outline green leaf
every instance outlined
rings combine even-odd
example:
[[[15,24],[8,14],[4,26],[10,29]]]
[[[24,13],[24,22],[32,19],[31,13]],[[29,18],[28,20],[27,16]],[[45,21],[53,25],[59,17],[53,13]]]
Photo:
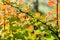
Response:
[[[24,39],[24,35],[22,33],[18,32],[17,34],[14,34],[14,38],[23,39]]]
[[[10,35],[7,39],[7,40],[11,40],[12,37]]]
[[[36,34],[40,34],[40,30],[36,30],[35,33]]]
[[[14,26],[13,25],[11,30],[14,31],[15,31],[21,27],[17,25]]]
[[[41,22],[37,22],[33,25],[37,26],[41,24]]]
[[[23,29],[27,28],[28,26],[26,23],[23,27]]]
[[[52,31],[51,34],[56,40],[57,38],[57,37]]]
[[[0,26],[0,29],[2,29],[2,26]]]
[[[47,35],[49,36],[46,36],[46,38],[51,38],[51,35]]]
[[[17,18],[12,17],[9,19],[11,23],[12,22],[13,22],[17,20]]]
[[[27,30],[26,32],[25,30],[24,35],[27,37],[29,35]]]

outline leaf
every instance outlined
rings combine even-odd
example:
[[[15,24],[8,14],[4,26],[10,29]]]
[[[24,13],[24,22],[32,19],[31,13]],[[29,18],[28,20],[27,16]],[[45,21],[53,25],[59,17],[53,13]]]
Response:
[[[10,0],[6,0],[7,3],[10,3]]]
[[[29,27],[28,25],[28,30],[33,30],[33,26],[31,24]]]
[[[12,37],[10,36],[8,36],[7,40],[11,40]]]
[[[36,30],[35,33],[36,34],[40,34],[40,30]]]
[[[34,25],[37,26],[41,24],[41,22],[35,22]]]
[[[51,37],[50,33],[47,37],[46,35],[46,38],[51,38]]]
[[[40,18],[40,13],[38,12],[35,13],[35,18]]]
[[[17,34],[14,34],[14,38],[23,39],[24,39],[24,37],[22,33],[18,32]]]
[[[8,35],[12,37],[13,37],[13,34]]]
[[[52,31],[51,33],[52,37],[55,39],[57,39],[57,37]]]
[[[13,22],[17,20],[17,18],[12,17],[9,19],[11,23],[12,22]]]
[[[19,1],[19,5],[22,5],[23,1],[24,0],[17,0]]]
[[[24,34],[27,38],[29,36],[28,31],[25,31]]]
[[[9,8],[8,12],[11,12],[15,9],[12,7],[10,8]]]
[[[2,28],[2,26],[0,26],[0,31]]]
[[[13,25],[11,30],[14,31],[15,31],[21,27],[17,25],[14,26]]]
[[[3,5],[2,8],[2,10],[5,10],[7,7],[7,5]]]
[[[53,1],[49,1],[48,4],[48,6],[52,6],[56,3]]]
[[[28,27],[28,25],[26,23],[23,27],[24,29]]]
[[[46,21],[47,15],[44,15],[42,16],[44,21]]]

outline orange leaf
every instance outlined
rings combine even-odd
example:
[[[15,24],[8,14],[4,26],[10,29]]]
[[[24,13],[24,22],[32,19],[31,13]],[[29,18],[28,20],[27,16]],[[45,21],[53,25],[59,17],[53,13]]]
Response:
[[[30,10],[30,8],[28,4],[27,3],[23,11],[25,12],[29,12]]]
[[[53,20],[57,17],[54,16],[52,16],[52,20]]]
[[[51,0],[49,1],[53,1],[55,0]]]
[[[3,14],[0,14],[0,18],[3,18]]]
[[[28,28],[28,30],[32,30],[33,28],[33,26],[31,24]]]
[[[58,11],[60,11],[60,6],[58,6]]]
[[[25,16],[25,13],[22,13],[22,12],[18,14],[18,18],[21,18]]]
[[[43,19],[46,20],[47,15],[43,15]]]
[[[48,4],[48,6],[52,6],[56,3],[53,1],[49,1]]]
[[[9,8],[8,11],[11,12],[15,9],[13,8]]]
[[[19,0],[19,5],[22,5],[23,0]]]
[[[16,17],[17,13],[16,12],[12,12],[11,15],[14,17]]]
[[[7,7],[7,5],[3,5],[2,8],[2,10],[5,10]]]
[[[0,4],[3,4],[1,1]]]
[[[25,40],[28,40],[28,37],[26,37]]]
[[[58,17],[60,18],[60,14]]]

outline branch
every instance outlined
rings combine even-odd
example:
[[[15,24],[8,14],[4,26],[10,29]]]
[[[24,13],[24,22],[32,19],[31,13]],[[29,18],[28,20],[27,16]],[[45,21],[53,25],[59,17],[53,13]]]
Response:
[[[57,18],[57,27],[58,25],[57,30],[59,28],[58,19],[58,0],[57,1],[57,16],[56,14]]]
[[[37,20],[48,27],[48,31],[49,30],[54,33],[57,37],[59,39],[58,35],[58,31],[55,32],[55,31],[50,28],[51,27],[53,26],[49,25],[45,24],[47,23],[41,22],[39,19]],[[5,1],[3,2],[6,3],[6,4],[11,6],[12,7],[16,8],[21,12],[25,13],[33,18],[35,18],[27,12],[24,12],[19,9],[19,7],[16,7],[10,4]],[[49,26],[50,26],[50,27],[49,28]]]

